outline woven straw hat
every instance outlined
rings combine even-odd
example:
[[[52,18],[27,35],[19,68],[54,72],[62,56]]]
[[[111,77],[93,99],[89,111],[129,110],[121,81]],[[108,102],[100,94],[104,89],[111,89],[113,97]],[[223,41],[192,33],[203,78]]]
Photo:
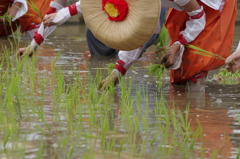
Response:
[[[158,22],[160,15],[161,8],[161,4],[160,0],[80,0],[81,4],[81,7],[85,22],[95,37],[100,41],[109,47],[114,49],[127,51],[132,50],[138,48],[144,44],[151,36],[153,34]]]

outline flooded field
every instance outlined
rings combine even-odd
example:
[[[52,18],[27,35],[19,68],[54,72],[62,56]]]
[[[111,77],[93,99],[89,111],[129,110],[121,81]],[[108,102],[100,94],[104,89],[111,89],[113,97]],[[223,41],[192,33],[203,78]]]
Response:
[[[116,62],[117,57],[90,56],[85,36],[85,25],[61,25],[45,42],[38,52],[31,58],[25,58],[19,61],[13,56],[19,43],[12,38],[0,38],[1,48],[0,77],[1,81],[0,90],[1,99],[0,124],[0,158],[14,159],[19,158],[25,158],[64,159],[68,158],[81,159],[122,158],[120,159],[141,158],[149,159],[154,158],[240,158],[240,91],[238,83],[230,84],[212,80],[214,75],[220,70],[211,71],[208,75],[206,93],[187,93],[180,87],[174,92],[168,82],[169,78],[167,75],[162,85],[158,86],[155,78],[146,74],[146,68],[158,58],[153,47],[149,48],[145,54],[138,60],[116,87],[104,92],[98,92],[96,88],[99,82],[112,70],[107,69],[107,64]],[[240,38],[240,25],[236,25],[233,51]],[[20,41],[19,47],[27,46],[29,40],[23,37]]]

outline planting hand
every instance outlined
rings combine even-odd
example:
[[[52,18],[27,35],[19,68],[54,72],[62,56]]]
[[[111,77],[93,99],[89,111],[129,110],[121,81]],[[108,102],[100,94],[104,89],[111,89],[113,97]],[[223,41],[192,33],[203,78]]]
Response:
[[[70,18],[74,15],[79,14],[77,13],[81,13],[80,4],[80,2],[77,2],[67,7],[61,9],[56,13],[49,14],[44,17],[43,22],[44,26],[49,26],[47,27],[54,25],[60,25],[67,21]]]
[[[160,64],[165,65],[166,68],[168,68],[174,65],[177,57],[179,56],[180,44],[174,44],[161,59],[159,62],[156,63]]]
[[[235,51],[233,54],[232,54],[225,60],[226,68],[227,70],[233,73],[237,71],[240,67],[240,50]]]
[[[5,23],[5,19],[4,18],[0,18],[0,24],[4,24]]]
[[[32,48],[30,44],[28,47],[22,48],[19,49],[16,54],[17,57],[23,57],[27,55],[30,56],[32,56],[35,49],[33,47]]]
[[[98,86],[98,90],[102,91],[106,89],[112,84],[115,86],[117,83],[118,85],[119,79],[119,78],[123,76],[117,69],[114,69],[112,72],[105,80],[101,81],[100,85]]]
[[[56,13],[51,13],[53,14],[45,15],[45,16],[43,20],[43,22],[44,26],[48,26],[49,27],[53,25],[58,25],[52,22],[56,16],[58,14]]]

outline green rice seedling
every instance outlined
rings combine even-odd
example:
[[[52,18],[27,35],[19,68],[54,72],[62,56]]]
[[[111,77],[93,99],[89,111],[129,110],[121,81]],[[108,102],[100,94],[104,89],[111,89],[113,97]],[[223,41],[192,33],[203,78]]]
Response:
[[[234,73],[230,72],[227,70],[223,68],[221,69],[220,69],[219,73],[213,76],[216,76],[214,77],[220,80],[225,78],[226,80],[226,78],[231,79],[239,79],[240,77],[240,70],[238,70]]]
[[[240,81],[239,82],[240,78],[240,72],[238,69],[237,71],[233,73],[226,70],[227,69],[222,68],[222,70],[221,68],[218,74],[214,74],[213,80],[215,80],[223,84],[238,84]]]
[[[27,13],[28,15],[33,16],[40,19],[42,20],[44,18],[40,10],[35,3],[34,0],[29,0],[27,1],[28,5],[32,8],[31,9],[39,16],[37,17],[35,15]]]
[[[152,76],[156,76],[156,77],[158,88],[162,88],[161,87],[163,83],[163,81],[165,77],[166,73],[166,69],[164,65],[154,64],[150,65],[147,69],[147,74],[151,75]]]
[[[155,45],[157,49],[156,53],[161,53],[161,54],[166,52],[168,50],[169,44],[169,37],[168,32],[165,26],[163,26],[161,30],[158,38],[155,44],[153,45]]]
[[[114,63],[109,63],[107,66],[107,68],[112,69],[114,69],[116,64]]]
[[[240,148],[238,148],[238,152],[236,156],[236,159],[240,159]]]
[[[192,51],[192,53],[200,55],[214,58],[222,60],[226,61],[224,60],[227,60],[223,57],[217,54],[215,54],[205,50],[193,45],[189,44],[186,44],[188,45],[184,45],[187,47],[196,51]]]

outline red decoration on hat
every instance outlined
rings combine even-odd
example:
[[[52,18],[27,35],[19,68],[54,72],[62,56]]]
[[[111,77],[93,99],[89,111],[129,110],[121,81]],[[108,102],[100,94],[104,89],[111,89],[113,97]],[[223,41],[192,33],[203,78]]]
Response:
[[[102,10],[104,10],[108,15],[109,20],[114,21],[121,21],[125,19],[127,15],[128,11],[128,3],[124,0],[102,0]]]

